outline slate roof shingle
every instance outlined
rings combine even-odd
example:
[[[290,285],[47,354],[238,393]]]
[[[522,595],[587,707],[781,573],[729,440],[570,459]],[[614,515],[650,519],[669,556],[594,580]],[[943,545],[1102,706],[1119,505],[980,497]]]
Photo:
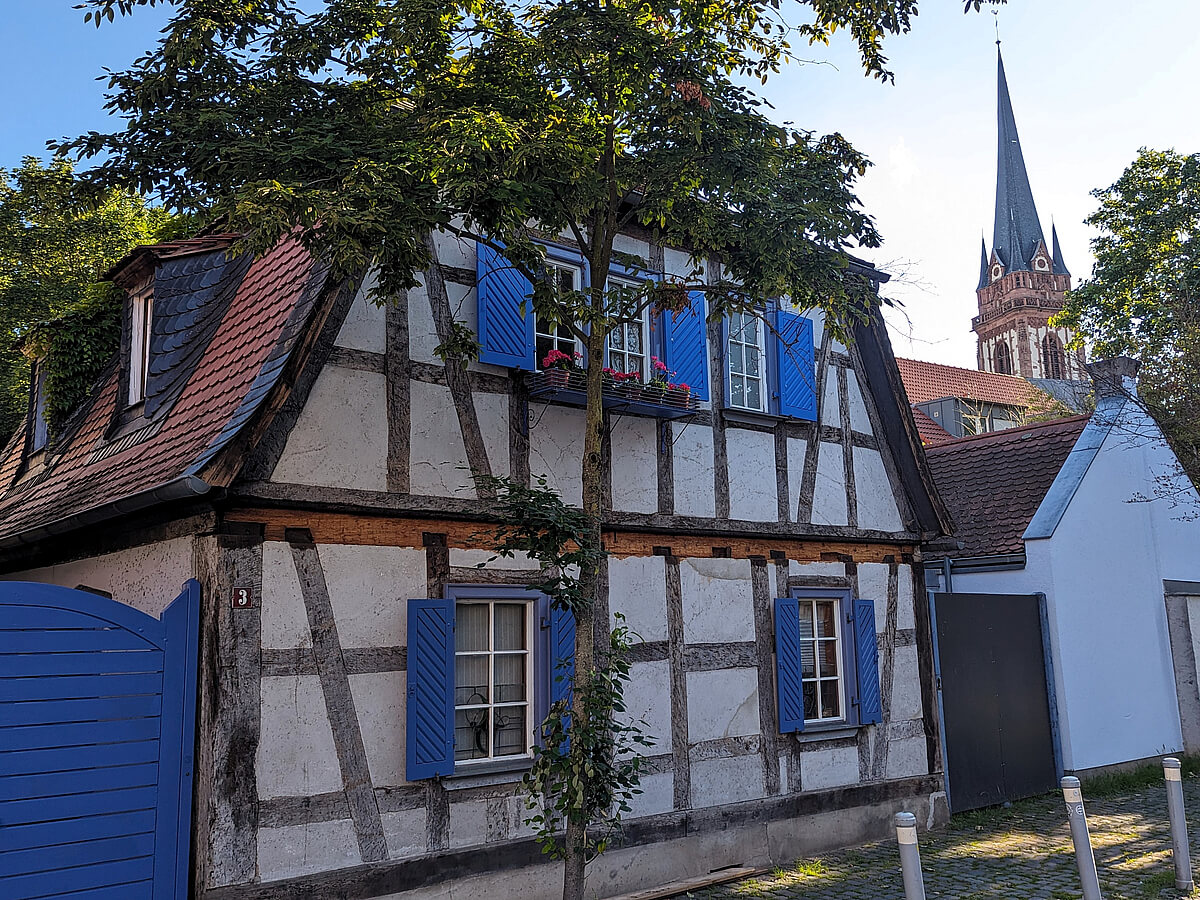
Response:
[[[7,445],[0,463],[0,544],[26,542],[20,535],[36,533],[65,519],[95,512],[104,505],[148,492],[198,472],[244,424],[268,392],[278,376],[302,329],[295,323],[306,321],[327,273],[296,240],[285,240],[256,260],[239,266],[237,261],[218,266],[224,247],[208,250],[209,258],[195,262],[192,286],[201,293],[229,283],[221,274],[231,267],[244,271],[227,306],[213,322],[196,315],[194,325],[212,333],[172,404],[145,432],[143,440],[106,439],[118,399],[118,373],[115,364],[41,472],[29,473],[13,484],[20,467],[24,438],[19,434]],[[169,335],[169,326],[163,334],[174,342],[185,335]]]
[[[1022,536],[1090,418],[1082,415],[954,440],[925,450],[938,492],[956,523],[954,538],[965,546],[945,555],[960,558],[1023,552]]]

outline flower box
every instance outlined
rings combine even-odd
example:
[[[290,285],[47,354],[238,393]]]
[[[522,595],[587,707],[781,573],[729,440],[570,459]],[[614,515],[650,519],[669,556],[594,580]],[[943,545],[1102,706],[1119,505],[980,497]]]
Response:
[[[699,410],[699,402],[687,387],[666,387],[660,383],[647,385],[631,380],[618,383],[607,377],[602,390],[604,408],[619,414],[639,415],[663,419],[676,419],[692,415]],[[586,386],[585,373],[578,370],[551,369],[528,375],[526,383],[533,399],[583,408],[586,407]]]

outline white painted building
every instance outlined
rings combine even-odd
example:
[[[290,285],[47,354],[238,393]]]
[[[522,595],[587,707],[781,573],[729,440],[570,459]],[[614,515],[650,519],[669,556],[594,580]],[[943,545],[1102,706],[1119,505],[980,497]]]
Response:
[[[1200,747],[1200,698],[1197,694],[1193,618],[1200,610],[1200,500],[1159,429],[1137,399],[1134,363],[1120,359],[1091,365],[1097,383],[1098,405],[1091,415],[952,442],[928,451],[936,482],[958,526],[956,536],[965,544],[948,563],[929,558],[930,587],[960,594],[1045,594],[1062,764],[1066,771],[1083,772]]]
[[[217,900],[335,895],[358,898],[455,896],[556,896],[562,870],[544,861],[524,820],[519,778],[530,762],[565,627],[526,586],[533,576],[527,561],[491,559],[487,499],[476,495],[471,469],[531,483],[540,476],[577,504],[583,412],[535,370],[551,334],[513,314],[524,288],[473,246],[445,240],[421,286],[382,308],[366,300],[367,284],[337,284],[295,244],[284,243],[257,261],[225,259],[226,237],[140,249],[114,275],[134,299],[154,294],[148,340],[129,342],[104,384],[49,447],[34,446],[31,422],[0,455],[0,562],[7,577],[84,587],[157,614],[191,576],[204,591],[192,871],[195,897]],[[849,348],[823,333],[820,317],[787,308],[764,311],[786,340],[762,323],[648,316],[638,334],[608,352],[647,376],[650,353],[663,357],[696,402],[682,412],[663,397],[610,398],[602,608],[638,632],[628,703],[656,740],[622,841],[590,868],[589,891],[601,897],[739,863],[761,866],[887,834],[893,812],[911,809],[925,828],[944,819],[928,618],[920,546],[946,530],[882,323],[860,325]],[[477,328],[484,350],[481,362],[445,364],[434,352],[453,316]],[[685,256],[632,234],[621,249],[644,256],[649,272],[684,270]],[[551,257],[572,278],[582,278],[579,262],[554,243]]]

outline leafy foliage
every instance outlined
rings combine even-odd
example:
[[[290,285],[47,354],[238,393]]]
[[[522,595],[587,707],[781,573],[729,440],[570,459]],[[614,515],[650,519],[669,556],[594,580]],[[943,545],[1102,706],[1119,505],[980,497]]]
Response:
[[[612,838],[620,832],[622,815],[631,811],[629,801],[638,794],[643,756],[638,751],[652,747],[655,741],[645,733],[646,722],[629,719],[622,693],[630,678],[631,633],[618,613],[617,626],[611,631],[606,663],[576,677],[572,687],[585,716],[573,715],[571,705],[561,701],[554,703],[542,724],[543,743],[536,749],[533,766],[523,779],[529,816],[526,821],[535,829],[543,852],[557,859],[567,856],[564,836],[568,822],[579,826],[585,834],[584,854],[590,859],[604,852]]]
[[[30,365],[25,353],[49,353],[46,387],[48,417],[53,431],[86,395],[120,343],[119,296],[111,285],[99,282],[99,276],[135,246],[155,241],[172,220],[165,211],[148,206],[141,197],[116,188],[86,197],[70,162],[60,157],[45,165],[30,156],[18,170],[0,170],[0,439],[7,440],[27,414]]]
[[[1077,343],[1089,342],[1094,358],[1126,354],[1141,361],[1139,394],[1162,427],[1193,482],[1200,485],[1200,154],[1183,155],[1176,152],[1144,149],[1113,185],[1093,192],[1101,204],[1087,221],[1101,231],[1092,244],[1097,261],[1091,277],[1067,296],[1066,306],[1054,322],[1076,329]]]

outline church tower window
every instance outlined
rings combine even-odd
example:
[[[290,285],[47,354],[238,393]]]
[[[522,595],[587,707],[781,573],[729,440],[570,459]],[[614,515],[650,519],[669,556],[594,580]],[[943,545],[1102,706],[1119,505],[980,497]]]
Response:
[[[1050,332],[1045,335],[1041,343],[1043,377],[1051,379],[1064,379],[1064,361],[1062,347],[1056,334]]]
[[[995,373],[1009,375],[1013,374],[1012,359],[1011,351],[1007,342],[1002,340],[997,343],[994,353],[993,368]]]

